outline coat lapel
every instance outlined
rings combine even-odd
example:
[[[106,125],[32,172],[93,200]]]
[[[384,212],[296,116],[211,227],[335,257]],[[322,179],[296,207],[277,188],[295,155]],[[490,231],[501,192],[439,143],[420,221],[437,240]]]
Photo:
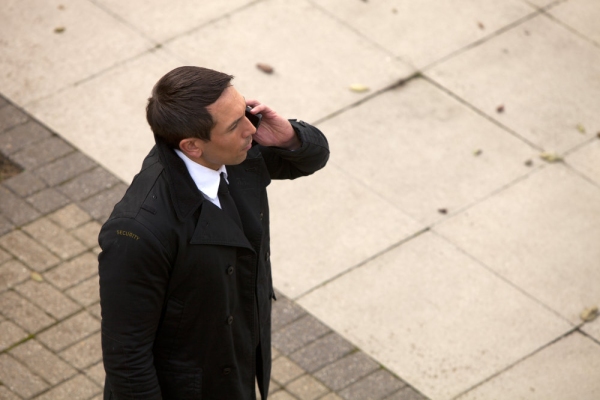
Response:
[[[192,244],[222,245],[229,246],[244,247],[253,251],[253,248],[243,231],[239,227],[225,212],[209,201],[203,201],[196,228],[190,242]]]
[[[263,161],[258,149],[253,148],[249,153],[249,157],[242,164],[233,166],[227,166],[230,192],[237,206],[243,225],[245,235],[257,251],[262,239],[263,230],[262,225],[263,214],[269,211],[265,209],[261,209],[263,203],[266,204],[266,199],[262,203],[261,198],[265,192],[265,187],[270,183],[270,179],[263,177],[261,165]]]

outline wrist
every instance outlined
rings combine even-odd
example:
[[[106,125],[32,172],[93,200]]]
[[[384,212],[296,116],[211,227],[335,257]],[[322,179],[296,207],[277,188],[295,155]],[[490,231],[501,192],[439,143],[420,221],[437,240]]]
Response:
[[[285,145],[281,146],[287,150],[292,151],[297,150],[302,147],[302,143],[294,132],[293,136]]]
[[[292,151],[299,149],[302,145],[302,143],[298,137],[295,130],[292,125],[288,121],[289,130],[287,131],[287,135],[289,139],[283,142],[279,147],[283,148],[287,150]]]

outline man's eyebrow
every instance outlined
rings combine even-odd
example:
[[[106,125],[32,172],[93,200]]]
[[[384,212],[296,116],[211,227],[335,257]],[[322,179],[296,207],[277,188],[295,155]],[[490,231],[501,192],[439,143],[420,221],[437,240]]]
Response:
[[[230,125],[228,128],[228,130],[230,130],[234,128],[239,122],[243,117],[244,119],[245,113],[244,115],[237,119],[231,124]]]

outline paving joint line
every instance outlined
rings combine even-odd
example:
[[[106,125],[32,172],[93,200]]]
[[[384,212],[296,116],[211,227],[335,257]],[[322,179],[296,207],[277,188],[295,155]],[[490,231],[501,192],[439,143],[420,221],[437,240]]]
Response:
[[[162,47],[182,37],[190,35],[205,28],[218,22],[229,18],[234,15],[248,8],[256,6],[257,4],[265,2],[265,0],[255,0],[247,4],[246,4],[220,15],[220,16],[210,19],[201,24],[180,33],[172,37],[166,39],[158,44]]]
[[[556,7],[562,4],[562,2],[556,3],[541,10],[541,13],[545,16],[550,20],[576,36],[588,42],[594,46],[600,48],[600,42],[597,42],[591,38],[580,32],[571,26],[557,18],[549,12],[551,9]]]
[[[432,229],[432,233],[452,246],[465,256],[470,259],[500,280],[537,304],[568,324],[572,327],[576,327],[576,325],[558,312],[542,302],[541,300],[518,286],[513,282],[496,271],[488,265],[474,256],[468,253],[450,238],[437,231]]]
[[[400,88],[404,86],[414,79],[417,79],[423,76],[421,71],[416,71],[403,78],[398,79],[394,82],[361,98],[360,99],[341,108],[323,117],[319,118],[310,124],[317,126],[322,123],[327,121],[366,102],[387,92]]]
[[[300,294],[292,299],[295,301],[301,300],[302,298],[334,281],[351,272],[382,256],[391,251],[399,247],[409,241],[424,234],[425,233],[430,231],[430,227],[425,227],[411,234],[397,242],[378,252],[365,259],[317,285],[316,285]]]
[[[560,341],[577,332],[579,328],[575,327],[574,328],[559,336],[547,343],[536,349],[530,353],[515,361],[510,364],[504,368],[496,372],[485,379],[481,381],[467,389],[461,392],[457,396],[452,397],[452,400],[459,400],[459,398],[471,391],[481,386],[504,373],[513,368],[524,361],[532,357]]]
[[[433,230],[439,225],[446,223],[449,220],[457,217],[461,214],[471,209],[493,197],[528,179],[533,175],[539,173],[550,166],[540,162],[540,164],[532,168],[523,175],[519,176],[475,200],[472,202],[460,207],[453,211],[449,211],[445,218],[432,222],[428,227]]]
[[[503,34],[508,31],[511,30],[536,17],[543,14],[543,10],[542,10],[534,6],[534,10],[530,13],[504,26],[484,37],[471,43],[427,65],[420,69],[425,72],[448,60],[468,51]]]
[[[457,101],[477,114],[510,134],[530,147],[540,152],[545,150],[529,140],[491,116],[473,105],[461,97],[432,78],[424,74],[424,79]]]
[[[364,34],[354,27],[336,15],[330,12],[319,4],[314,2],[314,0],[308,0],[306,1],[322,13],[354,33],[359,37],[363,39],[384,53],[388,55],[391,59],[400,61],[407,66],[414,70],[418,70],[417,67],[407,60],[405,60],[400,57],[395,55],[393,52]]]

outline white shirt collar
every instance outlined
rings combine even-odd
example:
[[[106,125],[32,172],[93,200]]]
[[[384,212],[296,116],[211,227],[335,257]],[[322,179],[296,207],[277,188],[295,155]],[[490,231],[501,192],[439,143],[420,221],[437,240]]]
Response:
[[[184,153],[177,149],[175,149],[176,154],[183,160],[190,175],[198,188],[205,196],[209,200],[220,207],[218,199],[218,190],[220,182],[220,174],[224,171],[227,183],[229,183],[227,179],[227,170],[223,164],[218,170],[213,170],[193,161],[184,154]]]

